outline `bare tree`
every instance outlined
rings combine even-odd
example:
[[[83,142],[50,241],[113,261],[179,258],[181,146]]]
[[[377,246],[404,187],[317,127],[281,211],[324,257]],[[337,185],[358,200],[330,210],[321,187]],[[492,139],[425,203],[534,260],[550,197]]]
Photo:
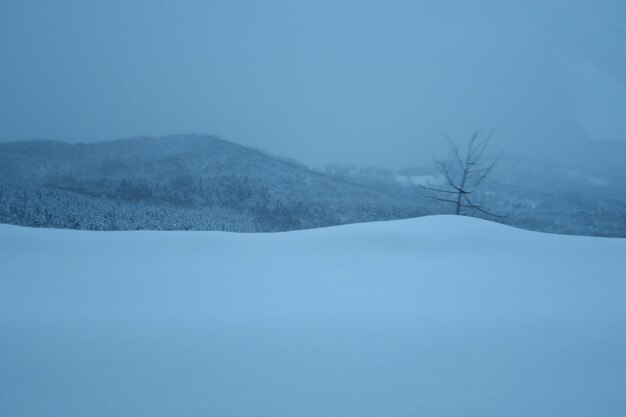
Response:
[[[485,160],[485,152],[494,130],[481,139],[482,131],[478,131],[473,134],[468,142],[465,154],[448,136],[444,135],[451,148],[446,158],[433,158],[433,163],[444,179],[443,184],[439,187],[422,186],[427,197],[444,202],[453,203],[455,215],[465,214],[465,209],[475,210],[481,213],[496,217],[504,217],[493,213],[472,199],[472,195],[490,174],[499,160],[499,156],[489,160]]]

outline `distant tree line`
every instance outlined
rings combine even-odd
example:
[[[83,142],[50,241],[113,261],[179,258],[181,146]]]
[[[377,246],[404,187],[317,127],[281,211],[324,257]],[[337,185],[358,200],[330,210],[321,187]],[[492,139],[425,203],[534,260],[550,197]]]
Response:
[[[331,205],[316,201],[291,200],[273,197],[267,186],[260,182],[244,177],[227,176],[207,179],[191,176],[179,176],[162,183],[155,183],[139,178],[124,178],[117,180],[102,180],[86,181],[69,177],[52,179],[45,186],[7,185],[0,186],[0,222],[39,227],[49,227],[94,230],[220,230],[246,232],[265,232],[293,230],[384,219],[413,217],[424,214],[418,209],[398,206],[391,203],[372,204],[365,202],[354,202],[350,204]]]

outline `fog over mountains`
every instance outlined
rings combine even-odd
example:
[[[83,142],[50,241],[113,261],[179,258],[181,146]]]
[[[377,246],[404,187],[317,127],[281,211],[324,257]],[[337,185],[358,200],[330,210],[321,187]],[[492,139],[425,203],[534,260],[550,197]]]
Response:
[[[172,229],[278,231],[451,212],[449,206],[425,197],[419,186],[441,181],[429,163],[431,155],[446,152],[443,131],[460,143],[476,129],[497,127],[491,149],[506,155],[477,197],[503,217],[491,219],[538,231],[625,237],[626,131],[626,2],[614,0],[499,1],[479,0],[364,2],[355,0],[303,2],[157,2],[145,0],[95,3],[69,0],[61,2],[7,2],[0,9],[0,86],[0,221],[25,225],[105,230]],[[107,139],[190,131],[212,132],[233,142],[199,134],[99,142]],[[275,152],[308,165],[275,156]]]
[[[222,230],[246,232],[291,230],[367,221],[396,219],[451,212],[449,205],[428,198],[419,186],[436,184],[442,180],[430,165],[411,167],[396,171],[370,167],[332,165],[313,169],[295,161],[272,155],[211,136],[191,134],[151,138],[146,137],[88,144],[72,144],[50,141],[0,143],[0,222],[21,225],[96,230]],[[481,190],[479,198],[504,217],[491,219],[528,229],[559,233],[610,236],[626,236],[626,168],[618,165],[596,169],[553,165],[526,159],[505,157]]]
[[[313,2],[271,1],[206,2],[193,0],[173,3],[148,0],[93,2],[67,0],[44,2],[4,2],[0,14],[0,85],[0,141],[50,139],[74,142],[93,142],[117,138],[196,131],[214,133],[233,141],[291,157],[308,164],[351,163],[394,168],[428,162],[428,149],[438,151],[442,131],[460,140],[479,128],[499,127],[494,140],[513,154],[565,164],[584,163],[589,148],[605,146],[604,141],[626,141],[626,2],[619,0],[447,0],[374,2],[321,0]]]

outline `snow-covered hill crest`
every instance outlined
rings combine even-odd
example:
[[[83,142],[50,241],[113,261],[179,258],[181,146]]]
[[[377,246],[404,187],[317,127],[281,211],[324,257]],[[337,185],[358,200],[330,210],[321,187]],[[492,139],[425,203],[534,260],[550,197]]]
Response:
[[[622,300],[626,289],[626,240],[552,235],[530,232],[466,217],[434,216],[409,220],[361,224],[284,233],[238,234],[219,232],[89,232],[0,226],[0,393],[0,414],[15,416],[164,416],[179,415],[366,416],[465,415],[500,416],[619,416],[626,407],[622,388],[626,383],[623,353],[626,349],[626,309]]]

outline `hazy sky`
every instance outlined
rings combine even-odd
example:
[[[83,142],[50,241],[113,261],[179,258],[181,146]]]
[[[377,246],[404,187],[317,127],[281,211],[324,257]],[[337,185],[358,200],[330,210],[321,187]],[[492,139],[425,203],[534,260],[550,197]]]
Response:
[[[622,0],[574,0],[344,1],[155,1],[50,1],[0,0],[0,141],[45,138],[72,141],[95,141],[135,136],[195,132],[211,134],[314,164],[341,162],[402,166],[425,160],[447,132],[460,140],[479,127],[497,126],[496,139],[511,152],[534,154],[586,140],[626,140],[626,2]]]

